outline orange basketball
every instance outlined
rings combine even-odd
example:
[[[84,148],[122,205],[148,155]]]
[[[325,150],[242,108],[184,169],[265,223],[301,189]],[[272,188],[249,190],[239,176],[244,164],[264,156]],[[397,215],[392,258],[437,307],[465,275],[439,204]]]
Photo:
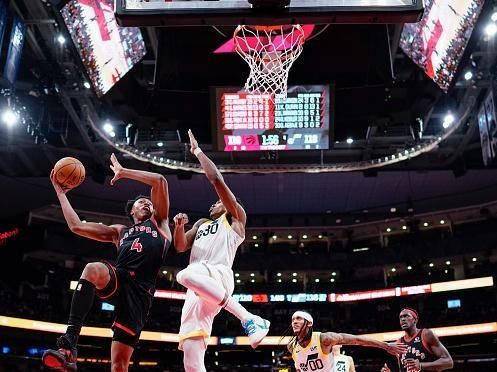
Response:
[[[54,175],[55,179],[62,187],[71,189],[77,187],[84,181],[85,177],[85,169],[82,163],[78,159],[71,157],[64,157],[57,162],[54,167]]]

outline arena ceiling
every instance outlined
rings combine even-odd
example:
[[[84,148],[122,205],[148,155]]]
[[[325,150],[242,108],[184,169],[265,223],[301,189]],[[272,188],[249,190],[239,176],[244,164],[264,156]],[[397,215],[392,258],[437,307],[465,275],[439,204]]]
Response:
[[[0,132],[0,172],[10,193],[16,188],[16,182],[36,183],[35,189],[25,186],[28,194],[41,187],[39,196],[20,201],[17,205],[22,207],[28,199],[34,207],[54,200],[45,178],[56,160],[64,156],[74,156],[83,160],[88,172],[88,184],[76,192],[83,206],[95,205],[95,209],[105,205],[109,212],[121,212],[113,201],[131,197],[135,189],[126,187],[126,196],[101,185],[110,173],[106,161],[112,149],[92,131],[87,118],[100,122],[107,119],[122,123],[134,123],[146,137],[159,131],[179,133],[179,140],[166,150],[179,160],[185,159],[183,142],[190,127],[195,132],[204,148],[209,149],[212,142],[211,106],[209,88],[213,86],[241,86],[246,78],[247,67],[236,54],[215,55],[211,52],[228,39],[233,28],[192,27],[142,28],[149,54],[100,101],[81,86],[85,77],[72,47],[58,45],[55,40],[57,34],[65,32],[54,12],[61,1],[54,1],[51,7],[40,1],[11,1],[12,8],[29,24],[17,91],[30,108],[33,118],[40,122],[48,143],[43,144],[24,132]],[[445,95],[398,49],[399,25],[331,25],[318,27],[291,71],[289,84],[332,84],[334,99],[333,141],[340,141],[333,156],[339,161],[368,158],[368,136],[410,141],[410,127],[418,117],[426,119],[426,133],[437,133],[446,109],[455,107],[467,92],[467,86],[457,81],[449,94]],[[431,152],[393,166],[363,173],[302,175],[297,174],[271,175],[228,175],[227,179],[248,203],[250,213],[350,213],[365,209],[388,208],[392,205],[407,205],[408,200],[430,200],[434,197],[450,194],[448,203],[423,202],[423,208],[449,207],[468,196],[466,203],[494,198],[491,192],[477,193],[490,187],[497,180],[494,170],[483,170],[478,134],[469,117],[457,132]],[[198,213],[207,207],[213,197],[208,184],[200,177],[156,167],[123,157],[125,165],[161,171],[169,177],[174,209],[185,209]],[[463,65],[468,63],[470,54],[476,61],[485,60],[488,67],[495,63],[488,46],[480,41],[478,26],[463,59]],[[282,160],[269,154],[251,154],[241,157],[212,153],[217,162],[277,163]],[[287,156],[284,160],[298,162],[310,156],[299,153]],[[347,137],[353,137],[358,145],[350,147],[341,145]],[[88,200],[97,196],[110,199],[109,203],[92,203]],[[386,142],[386,150],[397,150],[392,142]]]

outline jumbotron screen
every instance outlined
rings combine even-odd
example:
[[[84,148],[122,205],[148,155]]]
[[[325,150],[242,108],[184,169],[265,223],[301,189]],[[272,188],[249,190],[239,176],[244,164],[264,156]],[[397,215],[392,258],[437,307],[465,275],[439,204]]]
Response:
[[[422,68],[429,77],[445,91],[448,90],[452,81],[482,8],[484,0],[425,0],[425,13],[420,22],[413,24],[405,24],[402,33],[400,44],[402,49],[418,66]]]
[[[146,55],[146,47],[140,29],[135,27],[119,27],[114,16],[114,0],[71,0],[60,10],[61,14],[90,79],[92,86],[99,97],[106,93],[137,63]]]
[[[245,151],[300,150],[321,150],[329,148],[330,86],[314,85],[310,86],[293,86],[288,88],[287,98],[271,98],[270,94],[251,94],[244,92],[239,88],[215,88],[215,126],[218,151],[234,152]]]

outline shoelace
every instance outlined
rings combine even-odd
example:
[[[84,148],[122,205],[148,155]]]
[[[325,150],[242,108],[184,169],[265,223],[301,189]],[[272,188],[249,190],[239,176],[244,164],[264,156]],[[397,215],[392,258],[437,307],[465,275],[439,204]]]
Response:
[[[244,325],[245,331],[247,335],[250,335],[256,332],[257,328],[257,324],[255,323],[255,319],[249,319]]]

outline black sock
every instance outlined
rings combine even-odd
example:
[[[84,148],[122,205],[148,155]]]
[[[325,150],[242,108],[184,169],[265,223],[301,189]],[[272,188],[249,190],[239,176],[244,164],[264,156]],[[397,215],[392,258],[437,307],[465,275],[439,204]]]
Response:
[[[92,283],[84,279],[80,279],[77,285],[73,295],[66,334],[74,347],[77,345],[79,335],[84,321],[93,304],[95,292],[95,285]]]

